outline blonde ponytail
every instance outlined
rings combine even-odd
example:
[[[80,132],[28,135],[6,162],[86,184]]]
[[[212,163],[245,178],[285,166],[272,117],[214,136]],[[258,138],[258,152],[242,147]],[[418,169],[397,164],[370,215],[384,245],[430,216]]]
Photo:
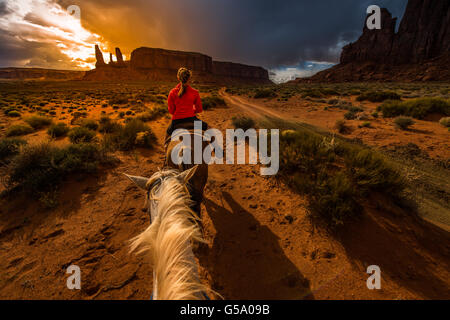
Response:
[[[178,94],[179,97],[182,97],[186,90],[186,84],[187,82],[190,78],[192,74],[190,70],[186,68],[182,67],[178,70],[177,76],[179,81],[181,85]]]

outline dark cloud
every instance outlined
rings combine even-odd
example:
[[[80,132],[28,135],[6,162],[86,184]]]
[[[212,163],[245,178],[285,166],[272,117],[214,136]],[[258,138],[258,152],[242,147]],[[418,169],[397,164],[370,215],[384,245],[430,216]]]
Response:
[[[66,56],[59,51],[55,49],[54,45],[50,43],[40,43],[33,41],[28,41],[22,38],[17,37],[13,34],[7,33],[0,33],[0,43],[3,43],[0,47],[0,66],[4,67],[11,66],[33,67],[37,67],[59,69],[77,69],[77,64],[68,60]]]
[[[7,7],[6,2],[2,0],[1,2],[0,0],[0,16],[2,16],[9,13],[10,12],[8,8]]]
[[[305,60],[312,60],[337,62],[342,45],[356,39],[361,33],[368,5],[375,4],[386,7],[397,16],[402,15],[407,0],[383,0],[379,1],[367,0],[282,0],[215,0],[127,1],[126,11],[113,12],[115,2],[119,5],[123,1],[109,1],[101,0],[94,3],[89,1],[81,1],[80,5],[89,25],[98,26],[95,30],[118,45],[126,46],[127,52],[140,45],[155,46],[203,52],[219,59],[237,61],[271,67],[282,65],[293,65]],[[106,23],[110,24],[110,31],[118,30],[112,25],[118,23],[123,29],[119,31],[120,36],[105,34]],[[152,30],[158,30],[163,37],[159,38],[153,34]],[[96,6],[100,13],[93,11]]]
[[[368,5],[375,4],[386,7],[397,17],[403,14],[407,0],[262,0],[80,0],[57,0],[64,9],[75,3],[81,8],[81,22],[86,29],[103,37],[103,45],[111,50],[118,45],[128,57],[133,49],[142,46],[201,52],[212,56],[216,59],[259,65],[269,68],[301,65],[307,61],[316,61],[337,62],[342,46],[351,41],[356,40],[361,33]],[[30,14],[27,18],[38,23],[38,18]]]

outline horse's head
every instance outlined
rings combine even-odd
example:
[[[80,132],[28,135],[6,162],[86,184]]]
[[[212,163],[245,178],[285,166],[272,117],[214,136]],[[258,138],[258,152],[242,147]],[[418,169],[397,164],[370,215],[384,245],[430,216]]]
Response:
[[[172,169],[158,171],[149,178],[126,175],[129,179],[146,192],[146,203],[151,219],[151,224],[147,229],[131,241],[131,251],[147,252],[154,270],[153,293],[153,299],[178,300],[204,299],[205,286],[199,280],[196,262],[191,247],[191,241],[203,241],[195,214],[190,207],[192,203],[189,192],[188,183],[197,170],[197,165],[182,172]]]
[[[163,186],[169,184],[174,187],[180,189],[185,192],[186,195],[189,196],[189,191],[188,184],[190,180],[196,173],[198,165],[193,167],[182,172],[172,169],[161,170],[155,173],[149,178],[125,174],[125,176],[143,190],[146,191],[146,202],[147,211],[151,218],[152,223],[156,217],[158,211],[157,209],[159,200],[165,194],[162,194],[164,190]]]

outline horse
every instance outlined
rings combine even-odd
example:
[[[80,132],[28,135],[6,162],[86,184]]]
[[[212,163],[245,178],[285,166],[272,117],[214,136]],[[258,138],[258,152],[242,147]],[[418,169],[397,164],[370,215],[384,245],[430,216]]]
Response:
[[[147,253],[150,258],[150,262],[153,268],[153,288],[152,299],[159,300],[197,300],[210,299],[204,292],[211,291],[199,280],[198,269],[192,249],[193,242],[204,243],[201,230],[200,213],[200,204],[203,198],[203,192],[208,176],[208,166],[204,163],[196,165],[182,164],[176,165],[171,159],[170,155],[176,144],[166,140],[166,154],[165,167],[155,173],[149,178],[137,176],[126,175],[129,179],[146,192],[146,201],[147,211],[150,216],[150,226],[139,235],[131,240],[131,252]],[[180,156],[184,152],[193,152],[193,150],[181,149]],[[192,139],[195,133],[189,132]]]

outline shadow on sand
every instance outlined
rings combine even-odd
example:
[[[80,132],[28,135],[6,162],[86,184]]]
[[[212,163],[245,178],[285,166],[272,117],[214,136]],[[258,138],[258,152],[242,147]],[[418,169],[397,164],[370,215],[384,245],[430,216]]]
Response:
[[[336,237],[342,244],[351,261],[364,272],[368,265],[379,265],[382,275],[382,286],[389,281],[395,282],[400,286],[408,289],[425,299],[450,299],[450,288],[447,277],[450,266],[450,234],[412,214],[405,213],[401,214],[383,210],[375,210],[371,209],[362,221],[346,228]]]
[[[46,208],[37,200],[23,193],[19,193],[0,199],[0,239],[5,240],[18,235],[22,236],[26,233],[32,232],[28,236],[33,233],[33,229],[39,228],[42,225],[50,225],[62,218],[66,218],[81,208],[81,199],[84,197],[86,201],[91,201],[96,198],[99,189],[106,178],[106,171],[100,171],[99,173],[91,175],[81,175],[66,180],[58,190],[57,197],[57,207],[52,209]]]
[[[212,248],[198,254],[201,265],[208,270],[213,280],[213,289],[220,293],[225,299],[314,299],[308,281],[284,253],[279,243],[279,238],[267,227],[261,224],[247,211],[238,204],[228,192],[222,192],[222,204],[218,204],[208,199],[204,200],[207,213],[211,219],[217,232],[213,241]],[[231,211],[224,206],[223,201],[227,204]]]

